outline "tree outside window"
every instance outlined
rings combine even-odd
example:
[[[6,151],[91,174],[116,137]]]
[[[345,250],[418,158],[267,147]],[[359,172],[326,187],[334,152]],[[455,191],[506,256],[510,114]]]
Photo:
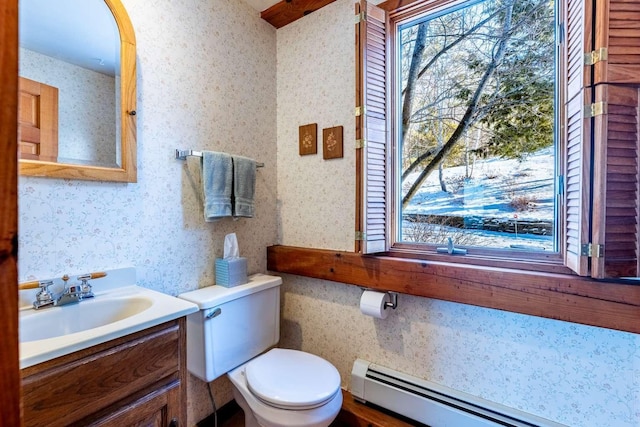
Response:
[[[398,55],[397,73],[398,101],[397,127],[399,170],[395,172],[399,183],[398,241],[405,243],[426,243],[442,246],[450,239],[457,246],[557,251],[556,162],[556,19],[554,2],[542,0],[486,0],[430,13],[401,24],[396,39]]]

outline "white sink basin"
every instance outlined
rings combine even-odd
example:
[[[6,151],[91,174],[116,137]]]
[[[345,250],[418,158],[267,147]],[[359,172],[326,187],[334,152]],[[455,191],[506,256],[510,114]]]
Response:
[[[109,298],[104,295],[104,299],[98,298],[89,299],[76,303],[59,307],[54,307],[37,310],[30,310],[21,312],[19,333],[21,342],[27,342],[52,338],[84,331],[113,323],[130,317],[150,308],[154,304],[150,298],[135,296],[129,297]]]
[[[135,270],[130,268],[109,271],[107,277],[92,281],[94,297],[77,303],[56,307],[50,307],[34,310],[29,304],[35,297],[36,289],[30,294],[22,294],[23,307],[20,311],[19,327],[20,345],[20,367],[24,368],[161,324],[198,311],[197,305],[170,295],[135,285]]]

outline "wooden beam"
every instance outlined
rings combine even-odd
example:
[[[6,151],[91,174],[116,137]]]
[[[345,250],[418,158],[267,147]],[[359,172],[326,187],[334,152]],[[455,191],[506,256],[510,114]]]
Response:
[[[336,0],[294,0],[288,1],[284,0],[261,12],[261,18],[267,21],[276,28],[280,28],[317,10],[335,1]]]
[[[398,10],[404,8],[413,4],[419,1],[425,1],[423,0],[386,0],[377,6],[389,12]]]
[[[281,28],[335,1],[336,0],[293,0],[289,1],[283,0],[269,8],[261,12],[261,18],[268,22],[276,28]],[[422,0],[388,0],[379,4],[379,7],[387,11],[394,11],[404,8]]]
[[[293,0],[289,1],[283,0],[269,8],[261,12],[261,18],[268,22],[276,28],[281,28],[335,1],[336,0]],[[387,11],[393,11],[407,7],[421,0],[388,0],[379,4],[379,7]]]
[[[362,255],[350,252],[282,246],[270,246],[267,251],[267,266],[270,271],[293,274],[382,290],[396,291],[405,294],[432,298],[554,319],[636,333],[640,333],[640,286],[594,280],[567,274],[544,273],[511,269],[435,262],[384,256]]]

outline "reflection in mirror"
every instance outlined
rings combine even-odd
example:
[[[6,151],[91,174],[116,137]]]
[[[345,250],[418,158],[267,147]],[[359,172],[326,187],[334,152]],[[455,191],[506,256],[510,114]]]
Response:
[[[20,132],[19,145],[21,174],[52,177],[136,182],[135,148],[135,104],[136,100],[135,37],[127,13],[119,0],[20,0]]]

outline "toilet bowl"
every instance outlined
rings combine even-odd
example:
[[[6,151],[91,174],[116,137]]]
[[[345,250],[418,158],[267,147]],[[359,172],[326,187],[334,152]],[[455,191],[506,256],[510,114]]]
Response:
[[[228,376],[233,386],[234,398],[245,414],[245,427],[327,427],[336,417],[342,405],[342,393],[340,387],[340,378],[338,372],[330,363],[319,357],[304,352],[276,348],[229,372]]]
[[[178,296],[199,305],[200,311],[187,316],[187,368],[195,376],[209,383],[226,373],[232,384],[234,398],[245,414],[245,427],[327,427],[339,413],[342,403],[339,372],[331,363],[315,355],[295,350],[273,348],[279,340],[280,306],[280,286],[283,280],[278,277],[259,274],[249,277],[249,283],[231,288],[212,286],[185,293]]]

